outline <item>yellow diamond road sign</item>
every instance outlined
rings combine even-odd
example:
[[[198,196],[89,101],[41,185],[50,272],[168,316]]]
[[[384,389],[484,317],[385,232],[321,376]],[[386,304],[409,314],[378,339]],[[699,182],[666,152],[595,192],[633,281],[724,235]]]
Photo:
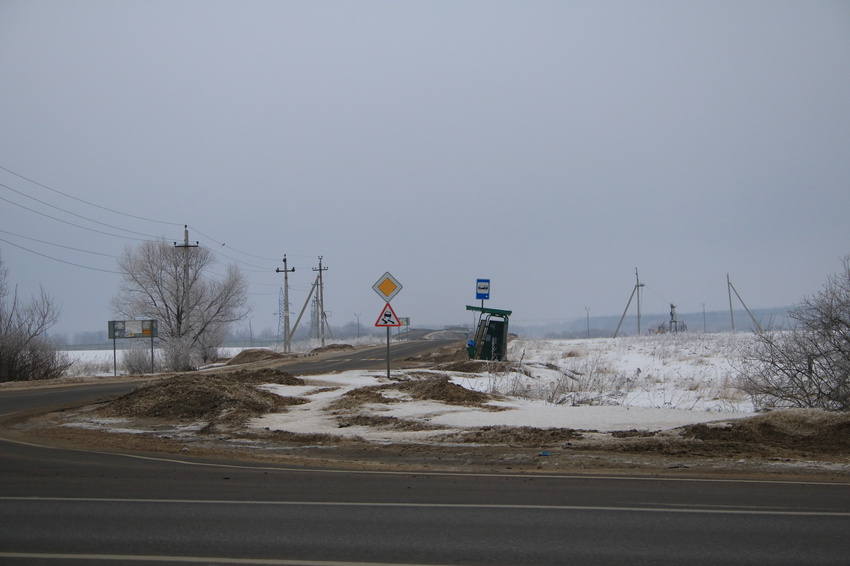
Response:
[[[375,291],[384,301],[389,302],[402,289],[402,285],[387,271],[372,287]]]

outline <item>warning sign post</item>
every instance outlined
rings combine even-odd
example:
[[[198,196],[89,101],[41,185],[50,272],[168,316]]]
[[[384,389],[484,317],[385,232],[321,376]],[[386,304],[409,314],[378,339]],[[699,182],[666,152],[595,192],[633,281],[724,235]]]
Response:
[[[390,303],[391,299],[396,296],[403,286],[387,271],[373,286],[373,290],[386,301],[385,305],[375,324],[376,327],[386,327],[387,331],[387,378],[390,379],[390,328],[403,326],[401,321],[394,311]]]
[[[375,324],[376,327],[398,327],[402,326],[401,319],[397,316],[389,303],[387,303],[381,314]]]

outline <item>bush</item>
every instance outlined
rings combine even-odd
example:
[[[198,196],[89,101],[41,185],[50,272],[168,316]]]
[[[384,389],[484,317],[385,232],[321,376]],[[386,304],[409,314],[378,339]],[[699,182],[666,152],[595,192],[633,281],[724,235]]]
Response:
[[[42,336],[28,337],[23,332],[3,333],[0,337],[0,382],[41,380],[54,379],[62,376],[72,363],[64,352],[59,351],[49,340]]]
[[[0,258],[0,382],[42,380],[60,377],[71,364],[67,356],[57,350],[54,344],[45,336],[45,332],[58,320],[60,310],[43,289],[38,296],[25,300],[18,296],[17,288],[10,291],[7,282],[7,272]]]
[[[761,332],[752,348],[743,354],[745,362],[741,375],[742,388],[751,395],[757,409],[788,408],[818,408],[831,411],[850,411],[850,256],[843,258],[843,271],[828,278],[822,291],[804,300],[789,314],[795,325],[790,330]]]
[[[130,348],[122,351],[122,355],[121,362],[124,369],[130,374],[146,374],[156,372],[161,364],[158,360],[154,359],[154,368],[151,367],[151,355],[150,343],[145,340],[140,342],[134,342]]]

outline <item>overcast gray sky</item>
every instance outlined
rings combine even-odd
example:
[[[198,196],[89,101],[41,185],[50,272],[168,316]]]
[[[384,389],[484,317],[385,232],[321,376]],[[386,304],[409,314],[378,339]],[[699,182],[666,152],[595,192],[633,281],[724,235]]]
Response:
[[[673,301],[681,312],[727,309],[726,273],[750,308],[787,306],[816,291],[850,251],[850,3],[843,1],[644,1],[226,2],[0,1],[0,252],[13,280],[26,295],[42,286],[64,306],[58,332],[105,329],[118,281],[115,258],[124,246],[152,236],[179,242],[188,223],[191,240],[213,248],[223,262],[238,261],[250,282],[253,330],[277,326],[281,257],[289,257],[292,309],[301,309],[321,254],[325,267],[325,300],[332,324],[372,324],[384,306],[370,286],[387,270],[405,286],[392,305],[416,327],[470,322],[477,277],[491,279],[490,307],[514,310],[513,322],[526,325],[591,316],[621,314],[635,283],[635,267],[646,285],[642,311],[664,313]]]

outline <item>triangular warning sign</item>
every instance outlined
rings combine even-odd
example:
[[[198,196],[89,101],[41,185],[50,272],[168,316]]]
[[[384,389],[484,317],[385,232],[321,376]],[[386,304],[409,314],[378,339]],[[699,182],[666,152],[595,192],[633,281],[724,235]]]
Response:
[[[402,326],[401,322],[389,303],[387,303],[381,314],[375,324],[376,327],[398,327]]]

